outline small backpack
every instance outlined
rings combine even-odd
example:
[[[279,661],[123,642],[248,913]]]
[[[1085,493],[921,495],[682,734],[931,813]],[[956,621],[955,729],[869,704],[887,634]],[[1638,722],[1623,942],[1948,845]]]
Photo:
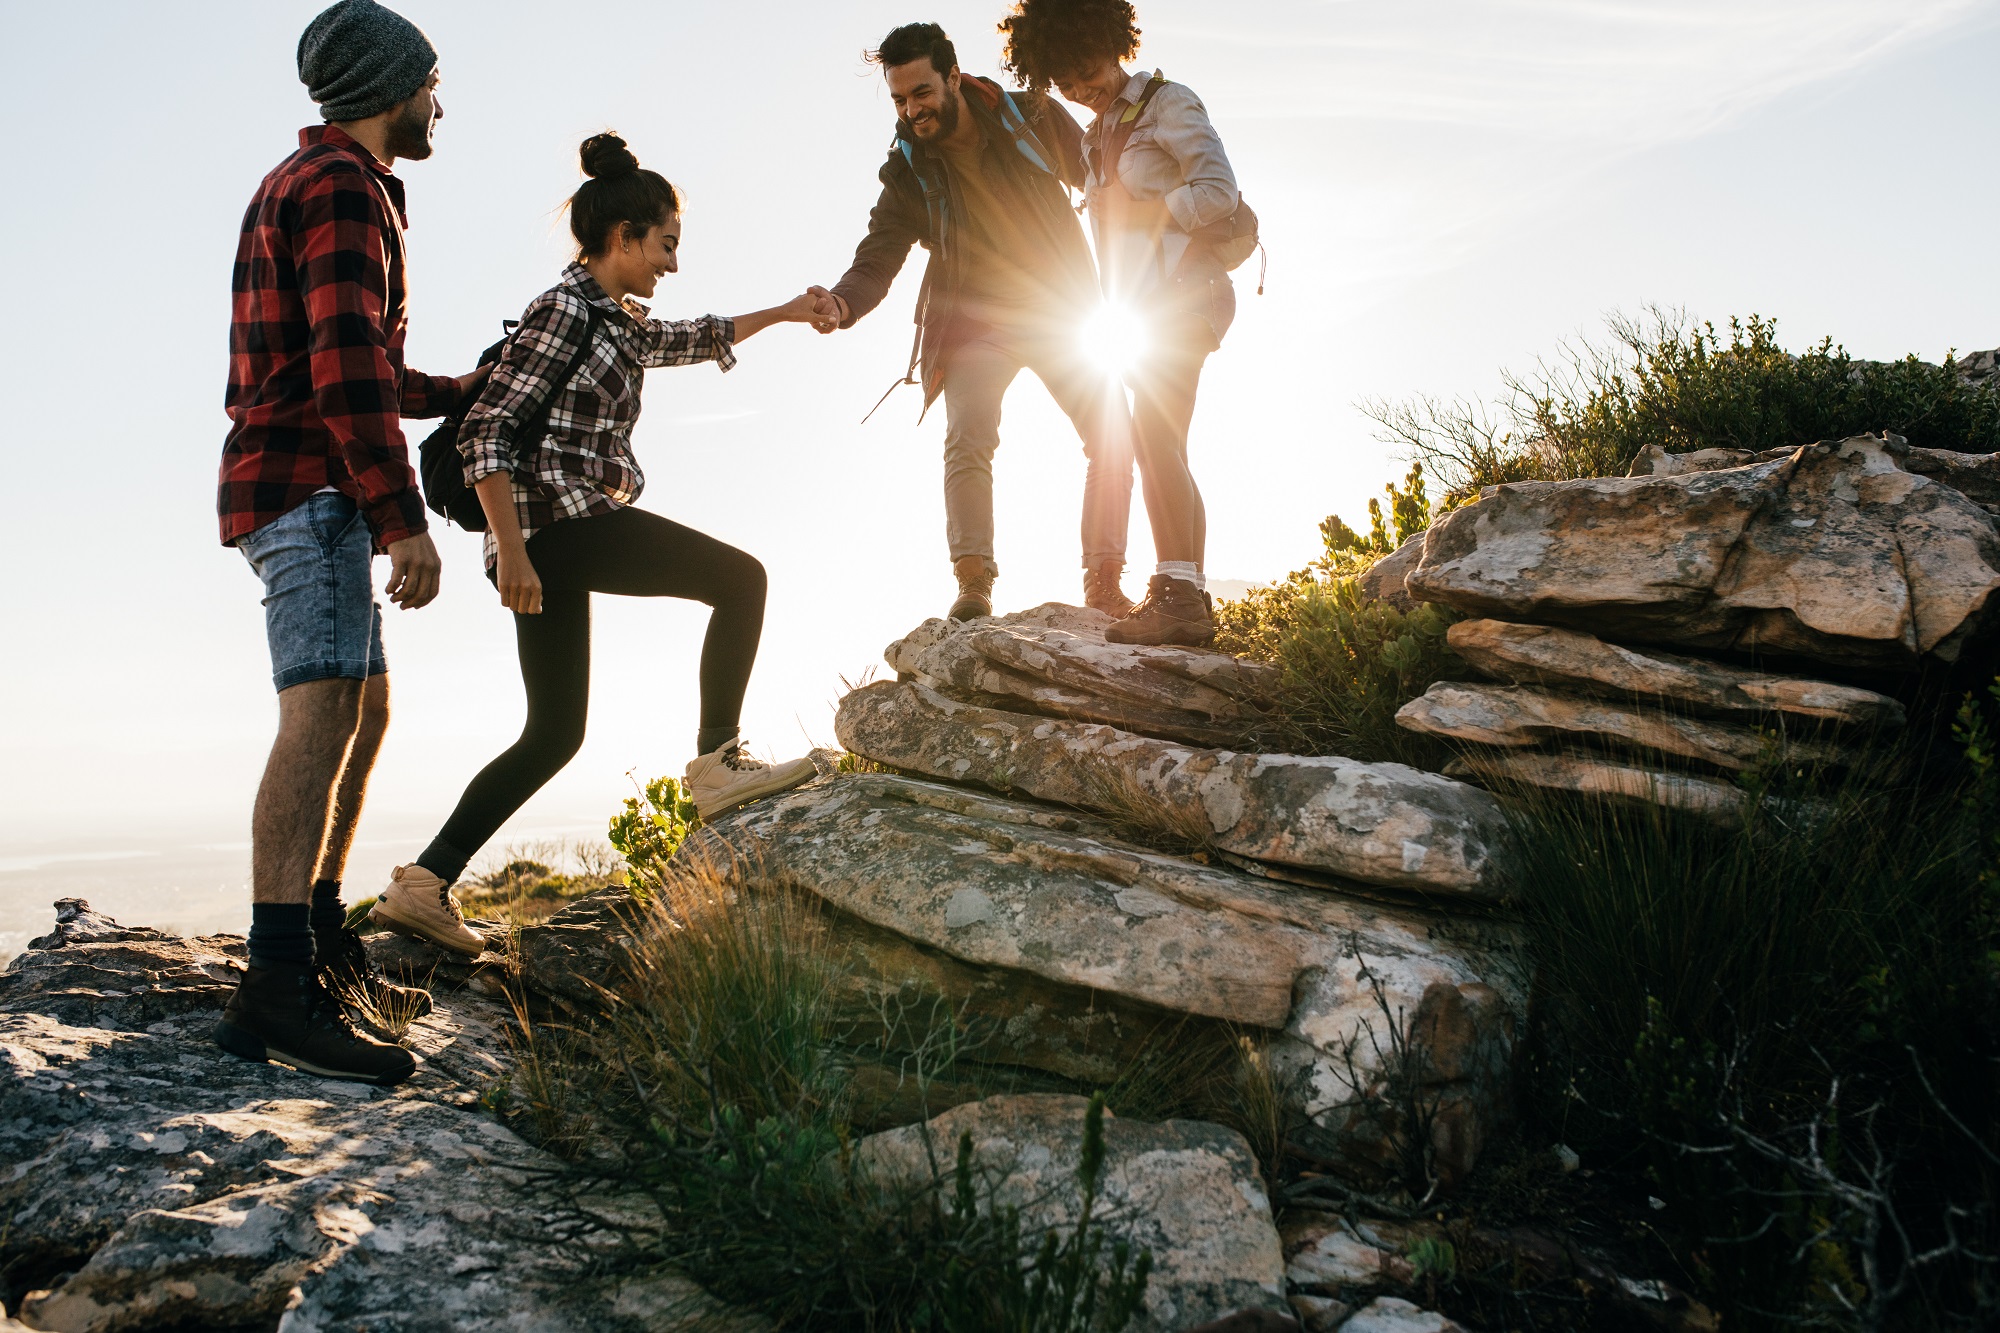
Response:
[[[473,402],[464,402],[420,443],[418,463],[423,493],[428,509],[469,531],[484,532],[489,526],[475,490],[465,483],[465,463],[457,442]],[[569,384],[590,352],[601,313],[596,305],[587,303],[587,322],[583,339],[559,375],[551,380],[552,386],[545,400],[515,430],[515,445],[539,441],[556,398]],[[477,364],[482,367],[496,362],[519,326],[519,321],[504,320],[505,336],[482,353]]]

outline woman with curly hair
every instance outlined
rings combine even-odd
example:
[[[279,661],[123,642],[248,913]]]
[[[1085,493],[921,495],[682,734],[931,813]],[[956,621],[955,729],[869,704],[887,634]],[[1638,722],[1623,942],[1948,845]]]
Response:
[[[1107,300],[1138,315],[1150,344],[1125,379],[1133,391],[1137,457],[1159,565],[1139,606],[1105,633],[1111,642],[1204,645],[1215,631],[1204,586],[1205,509],[1187,461],[1187,440],[1201,369],[1233,321],[1236,297],[1227,269],[1208,238],[1234,217],[1241,201],[1231,165],[1201,101],[1191,90],[1154,72],[1128,73],[1123,64],[1135,54],[1140,34],[1129,0],[1019,0],[999,27],[1006,36],[1005,65],[1032,91],[1054,87],[1067,99],[1096,113],[1083,141],[1090,176],[1086,192]]]

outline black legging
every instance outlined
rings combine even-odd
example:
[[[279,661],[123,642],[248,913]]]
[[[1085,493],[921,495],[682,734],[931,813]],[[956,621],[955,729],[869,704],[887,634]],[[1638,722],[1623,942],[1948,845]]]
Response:
[[[472,779],[456,809],[417,863],[451,882],[494,833],[574,756],[584,740],[588,704],[591,591],[638,597],[664,596],[697,600],[713,608],[700,662],[701,728],[705,736],[734,734],[760,640],[767,584],[765,569],[754,557],[694,530],[640,509],[624,508],[611,514],[559,521],[534,533],[525,546],[544,590],[541,613],[513,617],[528,710],[520,738]]]

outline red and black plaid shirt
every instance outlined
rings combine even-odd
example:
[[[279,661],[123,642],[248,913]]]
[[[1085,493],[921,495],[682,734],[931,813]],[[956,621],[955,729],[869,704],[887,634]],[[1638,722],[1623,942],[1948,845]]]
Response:
[[[218,507],[225,546],[272,521],[329,485],[355,500],[370,522],[377,548],[427,530],[425,511],[398,418],[442,416],[456,404],[456,381],[405,370],[402,360],[407,314],[403,183],[352,138],[332,125],[302,129],[299,149],[266,177],[245,213],[232,282],[231,364],[226,406],[231,422],[221,461]]]

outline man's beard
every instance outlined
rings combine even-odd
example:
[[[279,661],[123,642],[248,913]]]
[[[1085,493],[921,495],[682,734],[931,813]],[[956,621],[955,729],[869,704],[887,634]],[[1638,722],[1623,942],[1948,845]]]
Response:
[[[961,111],[959,95],[948,90],[936,116],[936,132],[928,138],[934,142],[949,139],[958,128]],[[899,117],[899,129],[904,137],[916,141],[922,140],[907,117]]]
[[[388,124],[385,146],[391,157],[409,160],[424,160],[433,154],[433,147],[430,137],[432,120],[429,93],[425,92],[422,96],[411,100],[400,115]]]

